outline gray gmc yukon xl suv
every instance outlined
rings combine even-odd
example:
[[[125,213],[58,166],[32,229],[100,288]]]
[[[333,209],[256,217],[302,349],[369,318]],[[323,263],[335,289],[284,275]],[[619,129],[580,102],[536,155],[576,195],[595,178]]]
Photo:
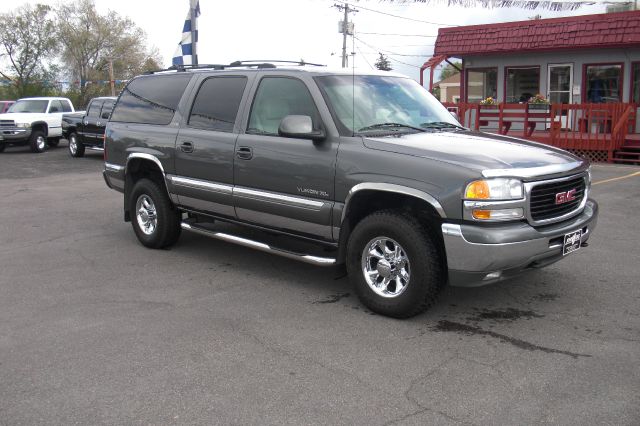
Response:
[[[597,223],[598,205],[589,198],[591,179],[588,161],[553,147],[507,137],[480,133],[463,128],[440,103],[412,79],[388,73],[349,74],[320,68],[279,68],[266,64],[254,67],[190,70],[158,73],[134,78],[121,93],[106,129],[104,178],[108,186],[124,194],[124,220],[130,221],[141,244],[154,249],[174,245],[182,229],[322,266],[344,264],[361,302],[375,312],[394,317],[410,317],[428,308],[444,285],[471,286],[492,283],[557,261],[585,245]],[[254,229],[253,234],[276,235],[320,249],[316,252],[278,245],[227,231],[229,221],[234,229]]]

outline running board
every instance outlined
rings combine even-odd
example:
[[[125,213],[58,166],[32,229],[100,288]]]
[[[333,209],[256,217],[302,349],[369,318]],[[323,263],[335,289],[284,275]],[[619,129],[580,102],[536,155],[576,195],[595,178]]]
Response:
[[[319,266],[331,266],[336,263],[336,259],[332,258],[327,258],[297,253],[270,246],[267,244],[241,237],[225,233],[213,231],[184,222],[181,222],[182,229],[212,238],[217,239],[266,252],[288,258]]]
[[[86,149],[94,151],[104,152],[104,148],[88,146],[86,146]]]

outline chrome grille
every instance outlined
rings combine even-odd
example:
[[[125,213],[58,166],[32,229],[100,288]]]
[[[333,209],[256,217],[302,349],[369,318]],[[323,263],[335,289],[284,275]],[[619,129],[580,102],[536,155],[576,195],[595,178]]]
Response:
[[[548,183],[542,183],[532,187],[530,195],[530,213],[531,217],[535,222],[540,221],[551,220],[573,212],[579,208],[585,196],[586,183],[583,175],[572,179],[555,181]],[[567,192],[575,189],[575,199],[561,204],[556,204],[556,194]]]
[[[15,121],[13,120],[0,120],[0,128],[10,128],[15,127]]]

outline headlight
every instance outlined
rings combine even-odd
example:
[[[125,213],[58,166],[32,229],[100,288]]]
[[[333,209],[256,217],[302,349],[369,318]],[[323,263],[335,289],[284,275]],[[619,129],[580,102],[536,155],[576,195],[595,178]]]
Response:
[[[31,123],[16,123],[16,127],[19,128],[31,128]]]
[[[522,199],[524,196],[523,186],[522,182],[516,179],[499,178],[495,179],[490,179],[473,181],[466,186],[464,199],[468,200],[511,200]]]

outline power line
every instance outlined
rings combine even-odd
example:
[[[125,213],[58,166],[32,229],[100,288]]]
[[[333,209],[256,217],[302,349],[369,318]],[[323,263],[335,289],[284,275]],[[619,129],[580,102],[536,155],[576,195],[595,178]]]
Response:
[[[429,54],[423,55],[414,55],[404,54],[397,52],[392,51],[385,49],[380,48],[372,45],[359,38],[354,35],[353,37],[355,38],[362,43],[373,49],[378,51],[379,52],[383,52],[388,54],[392,54],[398,56],[413,56],[424,57],[428,55]]]
[[[449,26],[453,27],[459,25],[452,24],[448,24],[433,22],[406,17],[376,10],[368,8],[358,5],[358,8],[364,10],[392,17],[423,23],[434,25],[445,26]],[[347,2],[342,2],[343,4],[348,5],[355,6]]]
[[[373,70],[375,69],[369,62],[366,58],[365,54],[362,51],[359,46],[360,45],[356,45],[356,48],[360,53],[362,57],[369,67]],[[355,64],[355,59],[354,62]]]
[[[405,62],[399,60],[393,56],[391,55],[397,55],[394,53],[389,53],[389,51],[386,51],[389,57],[393,59],[395,62],[409,66],[416,68],[420,68],[420,66],[419,66]],[[365,42],[359,38],[354,35],[353,37],[361,43],[368,47],[372,49],[377,50],[380,52],[386,52],[382,49],[379,49]]]
[[[359,34],[375,35],[392,36],[414,37],[424,37],[426,38],[437,37],[437,35],[429,35],[409,34],[403,34],[387,33],[367,32],[359,32]]]

